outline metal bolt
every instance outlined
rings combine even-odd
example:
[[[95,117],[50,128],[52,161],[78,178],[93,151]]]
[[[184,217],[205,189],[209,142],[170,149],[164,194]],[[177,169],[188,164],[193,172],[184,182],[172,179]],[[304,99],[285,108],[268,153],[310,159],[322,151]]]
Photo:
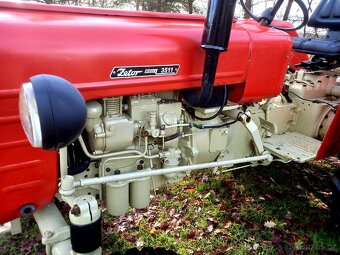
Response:
[[[51,231],[48,230],[43,233],[43,234],[45,238],[51,238],[52,237],[54,233]]]
[[[109,168],[108,166],[105,170],[106,172],[110,172],[111,170],[110,166]]]
[[[139,164],[138,166],[137,164],[137,170],[143,170],[143,165]]]
[[[81,213],[79,206],[77,204],[75,205],[74,206],[71,210],[71,214],[73,214],[75,216],[79,216]]]

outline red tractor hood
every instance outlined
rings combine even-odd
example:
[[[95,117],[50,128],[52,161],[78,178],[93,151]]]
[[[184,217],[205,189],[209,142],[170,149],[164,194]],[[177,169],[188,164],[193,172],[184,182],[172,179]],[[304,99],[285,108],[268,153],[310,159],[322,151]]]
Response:
[[[204,20],[204,16],[121,11],[36,4],[11,3],[1,2],[0,7],[0,32],[2,36],[0,51],[1,63],[0,62],[1,82],[7,88],[16,89],[31,76],[43,73],[52,74],[65,78],[77,86],[87,99],[177,89],[199,87],[204,63],[204,51],[200,46]],[[256,101],[277,95],[281,90],[285,72],[291,51],[291,37],[282,31],[260,26],[256,23],[242,23],[235,20],[232,32],[228,51],[221,54],[216,79],[216,85],[241,85],[231,88],[230,100],[238,103]],[[110,79],[111,70],[117,66],[170,65],[181,65],[176,76],[168,77],[125,79]]]

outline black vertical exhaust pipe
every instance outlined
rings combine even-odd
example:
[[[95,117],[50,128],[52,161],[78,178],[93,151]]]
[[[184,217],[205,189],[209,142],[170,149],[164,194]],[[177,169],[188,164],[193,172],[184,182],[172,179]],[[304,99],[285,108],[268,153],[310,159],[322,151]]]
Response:
[[[236,0],[209,0],[208,12],[205,21],[204,29],[201,43],[201,47],[206,51],[200,94],[196,94],[194,89],[185,90],[183,93],[184,98],[190,106],[199,107],[208,107],[212,95],[218,61],[220,53],[226,51],[228,47],[236,3]]]

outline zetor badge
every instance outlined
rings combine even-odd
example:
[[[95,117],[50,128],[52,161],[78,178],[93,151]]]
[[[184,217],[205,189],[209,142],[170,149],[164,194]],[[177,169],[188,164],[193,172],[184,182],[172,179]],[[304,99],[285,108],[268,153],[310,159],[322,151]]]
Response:
[[[144,66],[128,66],[114,67],[110,75],[111,80],[112,79],[119,78],[130,78],[137,77],[158,76],[167,76],[176,75],[180,69],[180,65],[176,64],[177,65],[166,65]]]

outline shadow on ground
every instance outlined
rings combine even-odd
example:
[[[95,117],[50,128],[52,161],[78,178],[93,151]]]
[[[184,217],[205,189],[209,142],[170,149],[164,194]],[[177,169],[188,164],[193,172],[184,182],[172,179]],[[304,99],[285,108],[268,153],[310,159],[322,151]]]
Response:
[[[175,251],[179,254],[207,254],[211,255],[224,254],[336,254],[340,253],[340,230],[329,219],[329,210],[326,202],[331,192],[329,182],[330,176],[338,166],[328,160],[317,163],[298,164],[294,163],[287,164],[277,163],[264,167],[248,168],[230,173],[222,173],[218,175],[214,175],[209,171],[197,173],[172,186],[166,186],[157,191],[157,195],[151,197],[151,202],[148,210],[135,210],[131,209],[129,213],[120,217],[110,217],[104,212],[103,226],[104,236],[103,242],[104,254],[113,254],[124,253],[129,249],[135,247],[162,247]],[[41,238],[37,227],[32,218],[23,219],[23,233],[13,237],[7,234],[0,237],[0,254],[44,254],[44,247],[40,244]]]

